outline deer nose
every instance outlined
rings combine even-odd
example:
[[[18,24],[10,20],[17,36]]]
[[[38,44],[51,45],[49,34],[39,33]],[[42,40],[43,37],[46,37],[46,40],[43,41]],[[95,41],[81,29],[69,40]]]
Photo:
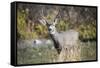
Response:
[[[47,29],[50,31],[51,31],[51,29]]]

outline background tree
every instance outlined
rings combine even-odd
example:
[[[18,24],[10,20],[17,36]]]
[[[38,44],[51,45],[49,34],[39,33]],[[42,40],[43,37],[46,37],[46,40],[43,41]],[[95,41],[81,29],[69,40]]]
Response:
[[[56,18],[58,18],[58,23],[56,27],[59,32],[68,30],[69,29],[73,29],[77,30],[80,34],[80,39],[83,40],[95,40],[96,38],[96,24],[97,18],[96,20],[97,9],[94,7],[87,7],[79,6],[81,7],[77,6],[60,6],[52,5],[54,6],[50,5],[44,5],[28,4],[21,4],[19,3],[17,10],[17,17],[18,23],[17,30],[18,28],[17,34],[18,32],[18,38],[21,39],[43,38],[47,38],[49,37],[48,35],[47,28],[40,24],[39,19],[41,19],[41,14],[42,14],[41,12],[43,9],[45,17],[50,21],[52,21],[55,17],[56,14],[59,10],[59,13]]]

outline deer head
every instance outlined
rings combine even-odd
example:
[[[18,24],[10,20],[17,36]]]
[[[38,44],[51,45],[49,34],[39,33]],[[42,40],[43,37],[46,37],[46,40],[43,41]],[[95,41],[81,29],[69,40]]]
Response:
[[[59,12],[56,12],[54,18],[53,17],[52,21],[46,20],[48,19],[44,16],[43,9],[41,12],[41,19],[39,20],[41,24],[45,25],[46,27],[47,25],[48,31],[50,34],[55,34],[56,30],[55,24],[56,26],[58,19],[57,18],[57,14],[58,16]]]

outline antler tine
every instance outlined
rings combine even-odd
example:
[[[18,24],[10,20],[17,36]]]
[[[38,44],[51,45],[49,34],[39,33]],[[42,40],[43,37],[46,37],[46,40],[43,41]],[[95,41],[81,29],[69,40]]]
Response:
[[[47,20],[44,15],[44,11],[42,7],[41,13],[41,17],[47,22]]]
[[[41,13],[41,17],[44,18],[43,8],[42,7]]]
[[[52,24],[56,25],[58,20],[57,17],[60,13],[60,8],[55,16],[54,21],[53,19],[54,23]]]
[[[59,9],[54,18],[54,22],[57,18],[57,17],[60,13],[60,9]]]

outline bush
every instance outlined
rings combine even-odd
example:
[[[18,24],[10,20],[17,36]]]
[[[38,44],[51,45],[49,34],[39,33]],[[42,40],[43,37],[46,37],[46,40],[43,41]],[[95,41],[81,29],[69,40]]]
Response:
[[[27,30],[26,30],[28,25],[26,24],[26,20],[27,14],[24,10],[20,10],[20,12],[18,9],[17,14],[17,32],[18,38],[23,39],[28,39],[43,38],[49,38],[47,27],[37,22],[31,22],[35,24],[33,25],[31,25],[33,30],[35,31],[28,32]],[[74,23],[73,26],[74,24],[73,28],[76,27],[77,29],[79,33],[81,41],[82,40],[88,39],[91,40],[95,40],[96,38],[96,22],[85,22],[83,23],[82,23],[79,25]],[[58,21],[58,22],[56,26],[58,32],[65,31],[71,28],[71,23],[67,21],[62,20]],[[51,18],[50,14],[49,16],[48,14],[47,19],[49,19],[50,21]],[[80,27],[77,27],[75,26],[77,25]],[[28,27],[29,29],[31,28],[29,27]]]

